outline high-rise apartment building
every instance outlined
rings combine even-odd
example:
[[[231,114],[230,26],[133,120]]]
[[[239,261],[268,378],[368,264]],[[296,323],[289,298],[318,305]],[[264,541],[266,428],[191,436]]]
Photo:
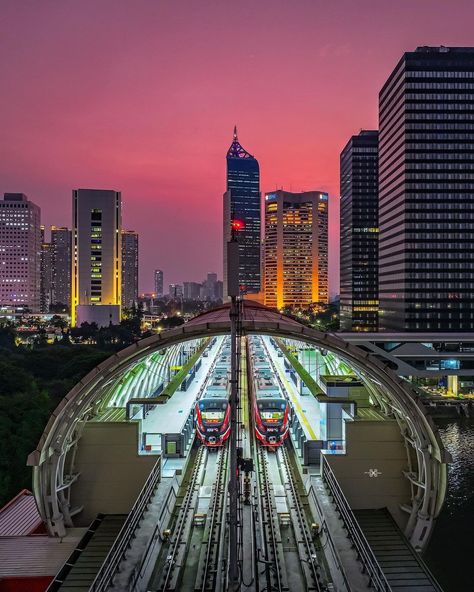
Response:
[[[161,270],[155,270],[154,273],[154,281],[155,293],[157,297],[163,297],[164,293],[163,275],[163,271]]]
[[[200,299],[201,295],[201,291],[202,285],[197,282],[183,282],[183,294],[184,300],[188,300],[195,301]]]
[[[265,194],[264,288],[265,296],[265,304],[271,307],[281,308],[285,306],[306,307],[312,303],[328,303],[328,193],[316,191],[293,193],[281,190]]]
[[[122,294],[121,301],[123,307],[130,308],[138,302],[138,276],[139,246],[138,235],[135,231],[129,230],[122,230]]]
[[[364,130],[351,138],[340,155],[340,315],[341,331],[377,331],[378,322],[378,131]]]
[[[0,306],[5,306],[17,308],[27,308],[33,312],[40,311],[41,247],[40,208],[32,202],[23,193],[5,193],[3,198],[0,202]]]
[[[415,52],[405,53],[384,85],[379,95],[379,299],[379,326],[381,330],[404,331],[470,331],[474,330],[474,171],[473,149],[474,143],[474,48],[419,47]]]
[[[53,286],[53,246],[50,242],[46,242],[45,235],[45,230],[44,226],[40,226],[41,238],[40,274],[40,312],[44,313],[48,313],[53,300],[53,294],[52,290]]]
[[[71,316],[73,325],[85,320],[103,325],[109,322],[118,322],[120,315],[121,291],[121,193],[111,190],[79,189],[73,191],[73,229],[72,290]]]
[[[169,295],[170,299],[176,300],[180,300],[183,299],[183,286],[179,284],[170,284],[169,287]]]
[[[233,141],[227,153],[227,189],[224,195],[223,221],[224,259],[224,298],[227,298],[227,244],[231,237],[231,226],[232,220],[240,220],[244,225],[238,234],[240,260],[239,267],[239,285],[242,293],[259,293],[261,289],[261,268],[260,257],[261,223],[260,176],[258,161],[242,147],[238,140],[236,127],[234,130]]]
[[[51,226],[52,264],[52,303],[65,305],[69,306],[71,301],[71,229],[64,227]]]

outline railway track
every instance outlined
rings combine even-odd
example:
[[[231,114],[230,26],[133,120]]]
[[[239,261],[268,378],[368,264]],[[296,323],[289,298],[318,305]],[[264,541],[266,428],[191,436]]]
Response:
[[[223,568],[222,547],[223,529],[225,521],[226,495],[226,487],[228,472],[228,463],[229,457],[228,446],[224,446],[219,450],[218,455],[216,481],[213,487],[205,528],[195,587],[195,592],[213,592],[218,589],[217,586]]]
[[[322,575],[317,552],[313,539],[304,502],[300,493],[301,485],[299,472],[293,468],[288,450],[291,445],[289,440],[283,445],[272,450],[262,445],[253,436],[252,445],[256,476],[256,492],[254,497],[255,503],[258,507],[258,527],[260,534],[260,546],[257,552],[257,560],[264,568],[260,571],[258,588],[267,592],[281,592],[289,590],[305,590],[309,592],[323,592],[328,589],[322,582]],[[255,393],[251,368],[248,372],[249,391],[253,397]],[[277,375],[280,386],[284,393],[284,387]],[[252,432],[256,429],[252,422]],[[272,364],[273,371],[277,374],[276,370]]]
[[[320,568],[315,547],[306,517],[306,512],[303,506],[302,501],[297,488],[297,479],[295,475],[289,459],[288,450],[284,447],[280,447],[277,452],[280,470],[284,486],[294,532],[296,539],[301,568],[303,572],[306,583],[306,590],[309,592],[321,592],[323,588],[320,581]]]
[[[184,565],[190,536],[193,523],[193,516],[197,506],[199,490],[202,480],[203,473],[209,452],[206,447],[199,447],[187,489],[177,516],[166,560],[158,590],[163,592],[179,589],[179,580],[181,569]]]
[[[261,544],[260,553],[256,560],[264,564],[265,584],[262,588],[271,591],[283,592],[289,590],[288,585],[280,530],[272,482],[270,478],[268,466],[268,451],[258,443],[254,441],[257,477],[257,493],[256,498],[260,501],[258,512],[261,534]]]

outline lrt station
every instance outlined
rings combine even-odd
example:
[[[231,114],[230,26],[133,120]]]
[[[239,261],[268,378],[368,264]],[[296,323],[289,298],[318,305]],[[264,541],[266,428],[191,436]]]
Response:
[[[108,358],[78,383],[55,410],[28,462],[33,468],[33,496],[23,493],[0,512],[0,586],[14,580],[17,590],[82,591],[250,591],[430,592],[442,590],[420,557],[430,538],[446,495],[448,457],[422,399],[399,369],[406,357],[364,337],[323,333],[238,295],[238,287],[229,287],[231,303],[203,314],[177,328],[148,337]],[[429,351],[441,372],[441,356]]]

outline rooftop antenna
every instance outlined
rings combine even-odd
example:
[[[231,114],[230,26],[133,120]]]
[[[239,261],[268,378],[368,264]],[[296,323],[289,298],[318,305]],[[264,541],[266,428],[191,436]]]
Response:
[[[234,141],[238,141],[237,128],[236,124],[234,127],[233,135],[233,139]]]

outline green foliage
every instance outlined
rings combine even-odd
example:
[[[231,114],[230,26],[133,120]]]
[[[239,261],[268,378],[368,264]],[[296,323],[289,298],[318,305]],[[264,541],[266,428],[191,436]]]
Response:
[[[109,356],[110,352],[102,351],[96,346],[79,346],[55,344],[49,345],[43,343],[32,348],[16,347],[14,335],[12,340],[8,329],[2,328],[0,332],[0,343],[4,346],[0,351],[0,507],[22,488],[31,488],[31,469],[26,466],[27,455],[35,449],[51,413],[60,401],[77,382],[94,367]]]

